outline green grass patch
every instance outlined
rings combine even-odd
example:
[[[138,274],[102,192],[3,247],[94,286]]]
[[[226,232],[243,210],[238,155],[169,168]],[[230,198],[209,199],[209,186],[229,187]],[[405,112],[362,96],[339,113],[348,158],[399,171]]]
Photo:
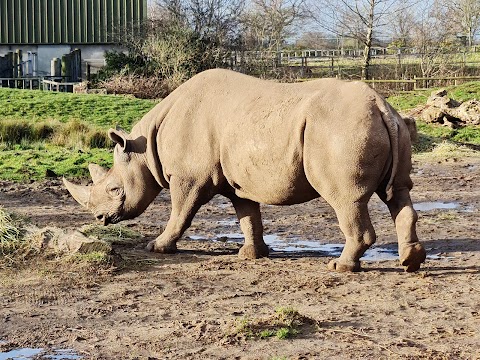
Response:
[[[119,125],[128,130],[147,112],[157,104],[153,101],[137,99],[121,96],[61,93],[0,88],[0,167],[0,179],[19,181],[42,179],[54,175],[73,177],[88,177],[87,163],[95,163],[110,168],[112,164],[112,142],[107,135],[107,129]]]
[[[127,227],[122,225],[115,224],[110,226],[96,225],[87,225],[83,227],[80,231],[87,236],[99,239],[110,243],[113,245],[124,245],[135,244],[143,239],[143,235],[140,233]]]
[[[100,251],[93,251],[85,254],[81,253],[77,253],[73,254],[69,257],[68,256],[68,261],[78,264],[85,264],[97,266],[111,266],[113,262],[112,256],[106,252]]]
[[[35,90],[24,90],[0,88],[0,119],[11,119],[33,121],[57,120],[65,123],[74,119],[104,128],[120,126],[128,130],[145,114],[156,105],[156,101],[138,99],[121,96],[90,94],[82,94],[60,93]]]
[[[387,101],[398,111],[400,112],[412,109],[420,105],[425,104],[430,94],[430,91],[420,91],[416,92],[412,92],[404,93],[399,95],[395,95],[388,97]]]
[[[9,148],[2,148],[0,145],[0,179],[18,181],[39,180],[55,174],[59,176],[82,178],[89,176],[88,168],[88,164],[92,162],[105,167],[111,167],[113,160],[112,149],[89,149],[85,150],[77,149],[70,149],[60,146],[52,145],[45,143],[37,143],[30,147],[19,145]]]
[[[303,331],[307,327],[315,327],[315,321],[301,315],[298,311],[291,307],[280,307],[275,309],[275,313],[267,318],[254,319],[242,318],[237,320],[233,331],[227,336],[241,337],[248,339],[265,339],[275,337],[280,340],[283,340],[295,337]]]

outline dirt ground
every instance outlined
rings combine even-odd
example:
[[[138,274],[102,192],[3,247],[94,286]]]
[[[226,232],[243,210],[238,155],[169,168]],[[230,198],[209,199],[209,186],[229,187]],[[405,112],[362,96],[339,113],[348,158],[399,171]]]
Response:
[[[115,250],[120,265],[107,269],[73,265],[58,258],[39,261],[32,260],[23,267],[0,271],[0,359],[8,358],[8,351],[19,348],[70,349],[84,359],[480,359],[480,157],[446,161],[416,160],[412,175],[415,185],[411,195],[415,203],[440,202],[447,208],[419,211],[418,233],[431,258],[415,273],[405,273],[397,260],[363,262],[364,271],[352,274],[329,272],[326,267],[331,256],[320,251],[273,252],[271,258],[252,261],[240,261],[236,255],[240,244],[227,241],[221,234],[240,233],[233,209],[225,198],[217,197],[201,209],[190,228],[179,243],[179,253],[172,255],[151,254],[143,250],[147,242],[157,236],[169,217],[169,192],[162,193],[141,217],[124,224],[145,235],[136,244],[116,245]],[[93,216],[80,208],[67,193],[58,179],[27,184],[0,183],[0,204],[9,210],[28,217],[34,225],[74,229],[94,221]],[[266,233],[294,243],[295,239],[316,241],[323,244],[344,242],[333,212],[322,199],[300,205],[285,207],[262,206]],[[378,235],[377,247],[396,248],[396,239],[393,224],[384,205],[375,196],[370,205],[372,219]],[[283,307],[295,310],[297,318],[291,325],[296,330],[291,338],[281,339],[276,336],[260,338],[260,332],[274,327],[279,318],[278,312]]]

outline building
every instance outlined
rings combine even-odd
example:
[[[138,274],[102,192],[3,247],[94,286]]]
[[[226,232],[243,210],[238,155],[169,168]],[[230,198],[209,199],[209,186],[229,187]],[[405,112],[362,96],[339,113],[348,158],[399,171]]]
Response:
[[[83,78],[89,65],[97,66],[103,64],[105,51],[119,48],[116,40],[123,34],[141,31],[141,27],[147,16],[147,0],[0,0],[0,77],[11,74],[15,76],[33,76],[38,77],[52,75],[52,59],[59,59],[77,49],[81,55],[81,73]]]

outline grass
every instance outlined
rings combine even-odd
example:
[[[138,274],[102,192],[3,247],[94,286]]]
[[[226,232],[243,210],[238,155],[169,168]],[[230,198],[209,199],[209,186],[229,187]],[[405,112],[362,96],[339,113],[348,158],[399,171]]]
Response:
[[[112,143],[106,134],[108,128],[119,125],[128,130],[147,112],[157,104],[153,101],[136,99],[122,96],[60,93],[0,88],[0,159],[0,179],[18,181],[38,180],[55,175],[73,177],[88,177],[87,165],[91,162],[107,167],[112,165]]]
[[[25,259],[32,253],[36,252],[35,248],[32,245],[28,238],[24,220],[14,214],[10,213],[0,206],[0,268],[4,266],[10,266],[23,261]]]
[[[107,227],[100,225],[88,225],[83,227],[80,231],[87,236],[99,239],[108,242],[112,244],[121,245],[133,244],[138,243],[139,239],[143,239],[143,235],[138,232],[121,225],[115,224]]]
[[[265,339],[275,337],[280,340],[292,338],[300,334],[302,327],[310,325],[315,322],[303,316],[296,310],[291,307],[277,307],[273,315],[267,318],[254,319],[242,318],[237,320],[235,328],[229,336],[242,337],[249,339]]]
[[[388,97],[388,101],[396,110],[401,112],[407,110],[412,109],[420,105],[425,104],[429,96],[431,91],[425,91],[421,90],[423,91],[418,91],[414,93],[405,93],[400,95],[396,95]]]
[[[90,94],[82,94],[60,93],[35,90],[0,89],[0,119],[18,119],[36,122],[48,120],[56,120],[64,123],[76,119],[103,128],[114,127],[118,125],[130,131],[133,124],[151,109],[157,103],[153,101],[137,99],[121,96]]]
[[[70,149],[45,143],[39,143],[32,147],[19,145],[12,148],[5,148],[0,151],[0,178],[4,179],[17,181],[36,180],[43,179],[52,175],[82,178],[88,176],[88,164],[92,162],[105,167],[111,167],[112,163],[112,151],[108,149],[89,149],[85,150],[77,149]]]
[[[111,266],[113,262],[111,255],[105,252],[101,251],[93,251],[85,254],[81,253],[77,253],[70,255],[72,256],[67,257],[67,261],[76,264],[80,264],[84,265],[86,264],[96,266]]]
[[[472,157],[479,156],[479,152],[468,147],[464,145],[461,145],[446,141],[432,142],[430,151],[418,151],[415,155],[416,159],[421,159],[425,158],[430,159],[439,159],[437,160],[446,159],[459,158]]]
[[[62,123],[58,121],[54,120],[35,122],[25,120],[5,119],[0,122],[0,142],[4,148],[10,148],[16,145],[30,145],[40,142],[47,142],[51,144],[69,148],[105,148],[112,147],[113,143],[108,137],[106,131],[95,126],[75,119],[66,123]]]

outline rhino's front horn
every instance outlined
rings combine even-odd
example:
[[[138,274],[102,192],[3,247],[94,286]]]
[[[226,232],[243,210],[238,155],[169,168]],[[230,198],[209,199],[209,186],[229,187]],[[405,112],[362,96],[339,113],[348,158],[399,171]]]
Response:
[[[81,185],[77,185],[73,183],[70,182],[64,178],[63,177],[63,182],[65,186],[70,193],[76,201],[82,205],[82,206],[87,207],[88,202],[90,195],[90,187]]]

